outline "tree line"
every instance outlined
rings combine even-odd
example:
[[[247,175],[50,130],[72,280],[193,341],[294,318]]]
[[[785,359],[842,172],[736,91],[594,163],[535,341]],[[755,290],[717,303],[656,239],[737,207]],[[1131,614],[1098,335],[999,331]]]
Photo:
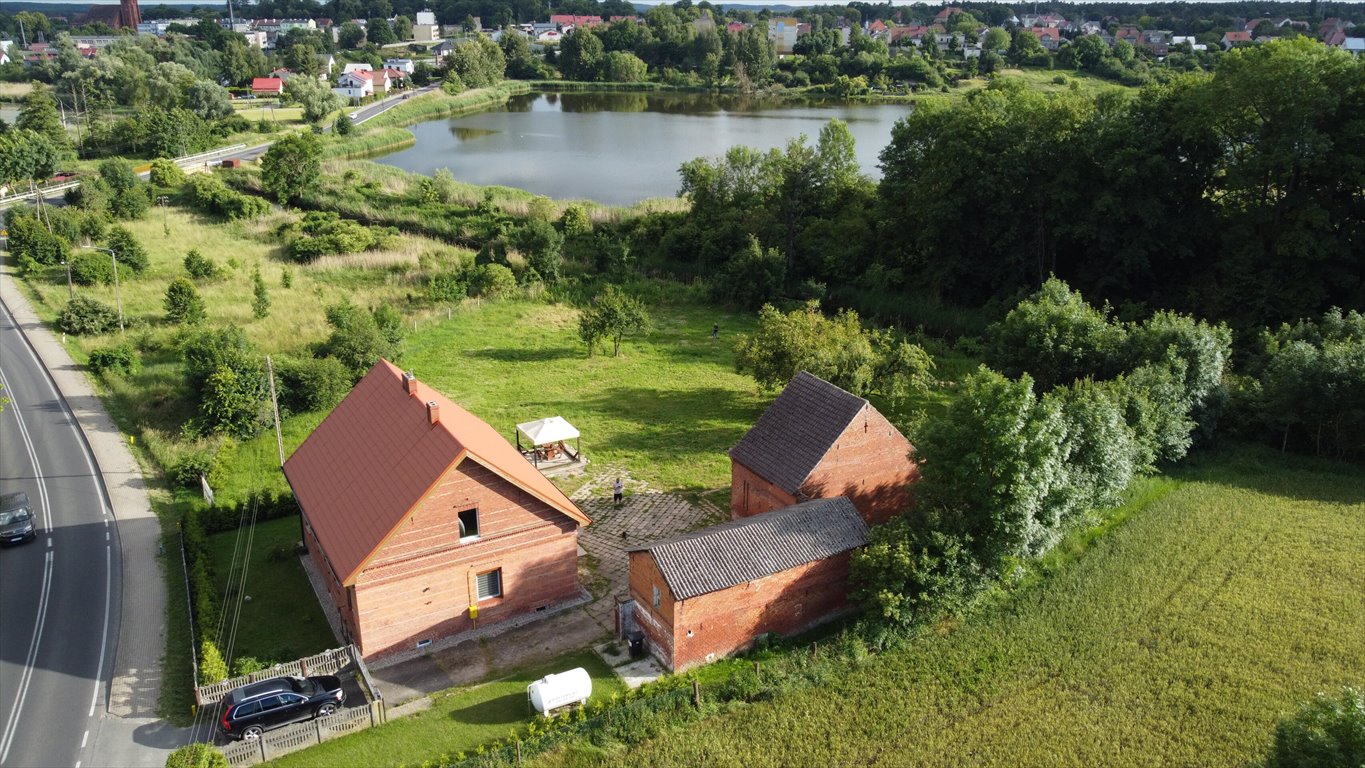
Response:
[[[880,153],[881,181],[858,175],[846,129],[832,123],[813,147],[804,139],[767,154],[740,147],[681,166],[681,194],[693,204],[686,214],[655,214],[625,224],[641,260],[686,280],[709,279],[718,297],[755,307],[767,301],[821,298],[883,321],[936,325],[912,306],[1001,307],[1054,274],[1087,294],[1111,302],[1125,319],[1174,308],[1250,330],[1319,314],[1331,307],[1365,307],[1365,281],[1358,259],[1365,226],[1359,191],[1365,188],[1365,144],[1357,140],[1365,104],[1365,61],[1308,41],[1295,40],[1232,51],[1213,74],[1191,74],[1135,92],[1042,94],[1006,77],[955,105],[923,102],[894,128],[890,144]],[[972,329],[945,322],[934,330],[959,333]]]

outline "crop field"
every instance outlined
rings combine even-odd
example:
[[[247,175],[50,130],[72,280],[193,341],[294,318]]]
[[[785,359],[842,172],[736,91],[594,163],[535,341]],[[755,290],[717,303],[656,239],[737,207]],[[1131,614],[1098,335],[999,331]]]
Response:
[[[1365,661],[1365,473],[1338,465],[1308,462],[1257,448],[1223,452],[1148,486],[1157,489],[1149,503],[1078,556],[1060,553],[1072,562],[953,626],[944,626],[869,662],[855,675],[737,710],[604,758],[611,764],[663,766],[734,765],[1243,766],[1263,759],[1277,721],[1315,693],[1363,682]],[[562,752],[541,762],[588,763],[592,755]]]

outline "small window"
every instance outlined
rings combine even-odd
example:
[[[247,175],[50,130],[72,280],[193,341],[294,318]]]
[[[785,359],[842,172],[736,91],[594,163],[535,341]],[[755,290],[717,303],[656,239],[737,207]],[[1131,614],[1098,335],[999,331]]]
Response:
[[[471,509],[458,512],[458,518],[461,541],[467,541],[476,539],[480,537],[478,514],[477,509]]]
[[[659,589],[656,584],[653,588],[652,602],[655,609],[659,608],[661,603],[661,594]]]
[[[498,569],[477,575],[477,599],[481,600],[499,597],[502,597],[501,569]]]

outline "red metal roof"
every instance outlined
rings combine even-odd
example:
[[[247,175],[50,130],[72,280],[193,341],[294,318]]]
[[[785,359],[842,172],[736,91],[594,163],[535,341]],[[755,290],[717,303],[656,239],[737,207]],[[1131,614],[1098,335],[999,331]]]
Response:
[[[285,82],[279,78],[269,77],[267,78],[254,78],[252,82],[252,91],[282,91]]]
[[[409,394],[403,372],[386,360],[380,360],[286,461],[283,470],[328,559],[343,584],[351,584],[377,548],[450,470],[468,458],[477,462],[583,526],[592,521],[493,428],[426,385],[413,379],[414,392]],[[430,423],[428,403],[436,403],[437,423]]]

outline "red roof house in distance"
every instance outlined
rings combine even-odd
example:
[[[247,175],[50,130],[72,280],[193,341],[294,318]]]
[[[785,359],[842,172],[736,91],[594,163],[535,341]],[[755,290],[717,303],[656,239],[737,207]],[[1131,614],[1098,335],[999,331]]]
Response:
[[[577,573],[577,532],[591,521],[492,427],[383,359],[373,367],[284,464],[284,471],[300,505],[305,545],[341,617],[345,633],[368,660],[424,647],[435,641],[576,601],[583,595]]]
[[[919,478],[918,466],[909,458],[913,446],[871,403],[805,371],[798,373],[730,453],[732,461],[731,517],[736,518],[752,516],[812,499],[848,496],[869,525],[884,522],[903,511],[909,503],[908,486]]]
[[[794,634],[846,612],[850,553],[868,542],[868,528],[849,499],[841,497],[807,501],[798,505],[717,525],[671,539],[628,550],[630,595],[633,599],[632,621],[647,638],[649,651],[671,670],[682,671],[747,648],[755,638],[765,633]]]
[[[267,77],[265,78],[254,78],[252,82],[252,90],[255,95],[266,95],[277,96],[283,93],[285,81],[279,77]]]

